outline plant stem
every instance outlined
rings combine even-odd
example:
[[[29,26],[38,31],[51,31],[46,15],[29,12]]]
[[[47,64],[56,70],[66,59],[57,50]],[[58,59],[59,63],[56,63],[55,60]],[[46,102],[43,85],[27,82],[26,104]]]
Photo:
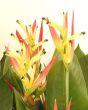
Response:
[[[66,108],[68,106],[69,100],[69,71],[70,70],[66,69]]]

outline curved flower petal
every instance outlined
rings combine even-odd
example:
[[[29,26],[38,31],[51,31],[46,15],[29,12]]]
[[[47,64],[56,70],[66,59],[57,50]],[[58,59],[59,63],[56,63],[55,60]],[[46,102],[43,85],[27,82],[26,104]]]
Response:
[[[20,72],[20,64],[19,63],[15,58],[11,57],[10,56],[10,61],[15,71],[16,70],[19,74]]]
[[[38,42],[41,42],[43,39],[43,22],[41,22],[41,24],[39,36]],[[42,46],[41,47],[40,45],[39,50],[41,50]]]
[[[18,31],[17,29],[16,32],[16,33],[18,40],[26,45],[27,45],[26,41],[23,39],[21,35]]]
[[[62,35],[65,37],[67,37],[68,31],[68,13],[67,11],[65,15],[63,12],[63,28],[65,32],[64,31]]]
[[[56,47],[59,52],[63,51],[61,50],[62,46],[62,42],[59,36],[55,30],[54,27],[53,27],[49,25],[49,29],[53,40]]]
[[[30,60],[30,45],[26,45],[26,55],[25,60]]]
[[[74,13],[73,11],[72,20],[71,31],[71,35],[75,34],[74,33]]]
[[[34,91],[41,83],[47,75],[49,72],[56,59],[58,55],[57,53],[52,59],[50,62],[45,68],[42,72],[43,73],[39,74],[35,81],[33,83],[31,88],[30,89],[30,93]]]
[[[64,40],[64,32],[63,27],[59,25],[55,22],[51,22],[50,25],[56,29],[57,29],[58,33],[59,31],[61,35]],[[65,37],[66,37],[66,36],[65,35]]]
[[[36,28],[36,20],[35,20],[32,26],[32,31],[34,34],[34,32]]]

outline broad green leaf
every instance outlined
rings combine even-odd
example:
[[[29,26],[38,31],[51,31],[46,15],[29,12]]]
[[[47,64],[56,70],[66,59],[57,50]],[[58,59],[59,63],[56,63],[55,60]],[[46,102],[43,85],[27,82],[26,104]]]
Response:
[[[3,70],[3,75],[5,75],[11,67],[9,60],[10,59],[6,56],[4,63]]]
[[[85,55],[82,51],[79,46],[78,46],[75,51],[75,53],[77,57],[82,70],[85,80],[87,88],[87,92],[88,90],[88,55]]]
[[[11,90],[10,89],[6,83],[3,77],[1,80],[0,78],[0,110],[12,110],[13,98],[13,91]]]
[[[0,62],[0,75],[1,77],[5,76],[5,78],[9,80],[16,89],[21,93],[23,93],[23,86],[21,81],[18,77],[15,72],[14,73],[11,67],[11,65],[9,59],[5,54]]]
[[[0,76],[4,75],[3,74],[3,70],[6,57],[5,55],[4,55],[1,60],[0,63]]]
[[[66,100],[65,89],[65,75],[66,77],[65,72],[65,68],[63,62],[61,60],[57,59],[49,73],[47,80],[46,96],[47,106],[47,110],[53,110],[53,108],[55,97],[57,101],[57,105],[59,109],[60,110],[65,110],[66,106],[66,102],[65,104]]]
[[[7,72],[9,68],[10,65],[8,57],[5,55],[4,54],[0,62],[0,76],[4,76]]]
[[[54,99],[56,98],[57,102],[58,109],[61,110],[66,110],[66,74],[64,65],[62,61],[58,58],[54,65],[53,66],[50,72],[49,71],[48,79],[47,83],[48,82],[46,90],[46,94],[47,106],[47,110],[53,110]],[[77,58],[75,54],[74,57],[72,64],[71,62],[71,64],[69,70],[70,68],[69,79],[69,96],[72,102],[71,106],[71,110],[88,110],[88,97],[86,84],[85,79],[83,75],[83,73]]]
[[[24,94],[23,86],[21,81],[17,75],[15,74],[17,73],[15,73],[9,69],[5,77],[9,80],[16,90],[20,92],[22,94]]]
[[[70,90],[69,88],[69,94],[72,102],[71,109],[72,110],[88,110],[88,97],[87,88],[84,76],[81,68],[77,58],[75,54],[74,57],[73,61],[70,66],[70,77],[68,78],[70,78],[69,82],[69,86]]]

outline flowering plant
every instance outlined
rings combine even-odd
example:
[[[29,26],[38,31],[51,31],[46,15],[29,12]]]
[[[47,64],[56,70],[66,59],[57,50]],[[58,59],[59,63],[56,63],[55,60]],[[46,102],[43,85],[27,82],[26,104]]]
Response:
[[[75,49],[74,48],[74,39],[79,36],[85,34],[85,32],[75,33],[74,30],[74,12],[72,18],[71,33],[69,38],[68,34],[69,36],[68,29],[68,11],[67,14],[63,13],[63,21],[62,25],[59,25],[58,23],[50,21],[47,17],[45,19],[43,16],[41,23],[39,35],[37,44],[36,41],[36,33],[38,26],[37,28],[36,19],[33,24],[33,25],[26,26],[18,20],[17,21],[18,25],[19,25],[24,33],[24,34],[23,36],[18,30],[16,30],[16,34],[11,33],[11,37],[12,35],[16,41],[20,44],[21,49],[14,51],[10,50],[10,48],[6,46],[5,49],[5,53],[4,51],[3,57],[0,62],[0,110],[88,110],[88,80],[87,82],[88,75],[87,73],[88,69],[87,64],[88,66],[88,55],[85,55],[82,51],[79,46]],[[43,44],[47,44],[48,40],[49,39],[43,39],[43,22],[44,24],[45,22],[48,27],[53,41],[55,45],[55,51],[53,56],[50,62],[46,65],[44,65],[41,61],[42,57],[46,54],[46,50],[43,48]],[[24,39],[25,34],[26,37]]]

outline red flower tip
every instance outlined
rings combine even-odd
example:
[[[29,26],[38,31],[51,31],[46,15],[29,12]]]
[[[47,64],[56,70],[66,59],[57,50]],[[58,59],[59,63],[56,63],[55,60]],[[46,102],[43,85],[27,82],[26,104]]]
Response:
[[[36,20],[35,20],[32,26],[32,31],[34,34],[34,32],[36,28]]]
[[[56,98],[54,101],[54,105],[53,110],[58,110],[56,102]]]
[[[29,59],[30,57],[30,45],[26,45],[26,59]]]
[[[19,34],[18,30],[16,30],[16,34],[19,41],[20,42],[25,43],[23,44],[27,45],[25,41],[22,37],[20,33]]]
[[[74,12],[73,10],[72,21],[71,31],[71,35],[75,34],[74,33]]]
[[[39,42],[42,41],[43,37],[43,22],[41,22],[40,32],[39,37],[39,41],[38,39]]]
[[[68,105],[67,110],[70,110],[71,104],[71,99]]]
[[[68,12],[66,12],[65,19],[65,25],[67,29],[68,32]]]
[[[41,22],[40,33],[39,34],[39,38],[38,42],[42,41],[43,39],[43,22]],[[40,45],[39,50],[41,50],[42,46],[41,47]]]

